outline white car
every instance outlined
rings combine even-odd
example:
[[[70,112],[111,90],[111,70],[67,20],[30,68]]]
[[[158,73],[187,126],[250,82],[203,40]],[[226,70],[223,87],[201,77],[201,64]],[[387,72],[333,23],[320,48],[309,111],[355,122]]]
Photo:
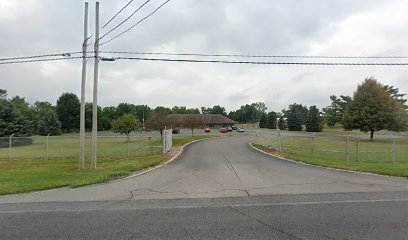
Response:
[[[243,128],[239,128],[238,127],[237,132],[245,132],[245,129]]]

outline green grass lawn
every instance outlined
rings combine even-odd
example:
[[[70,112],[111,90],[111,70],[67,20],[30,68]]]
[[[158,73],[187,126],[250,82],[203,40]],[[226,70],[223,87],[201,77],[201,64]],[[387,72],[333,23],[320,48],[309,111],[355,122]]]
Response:
[[[123,139],[111,139],[107,138],[106,141],[98,141],[98,169],[95,171],[89,169],[90,164],[89,157],[86,163],[87,169],[78,171],[78,147],[79,143],[77,139],[60,139],[54,142],[53,152],[50,156],[58,156],[58,159],[37,159],[33,158],[29,159],[31,155],[39,156],[39,153],[44,151],[43,145],[35,141],[33,145],[20,147],[13,153],[22,158],[19,160],[0,160],[0,195],[26,192],[56,188],[63,187],[77,187],[91,184],[104,182],[129,175],[133,172],[148,168],[159,164],[165,160],[166,156],[161,153],[162,148],[157,148],[148,153],[139,154],[140,150],[136,146],[141,146],[149,141],[133,142],[134,148],[130,158],[127,158],[127,142]],[[177,137],[173,138],[173,146],[180,146],[191,141],[210,137],[208,136],[201,136],[197,137]],[[152,146],[156,146],[161,143],[159,138],[152,141]]]
[[[71,135],[64,135],[62,136],[57,136],[49,137],[48,142],[48,155],[47,152],[47,144],[46,137],[42,136],[32,136],[33,144],[26,146],[20,146],[12,147],[10,152],[8,148],[0,148],[0,159],[8,159],[9,155],[10,155],[12,159],[54,159],[74,159],[79,157],[79,137]],[[129,146],[128,143],[127,138],[123,137],[118,138],[109,136],[104,137],[102,136],[98,138],[98,158],[127,158],[128,156],[133,157],[151,155],[154,153],[160,152],[161,143],[160,138],[154,138],[150,140],[146,137],[130,137]],[[91,157],[92,142],[90,138],[86,138],[86,156]]]
[[[286,138],[282,139],[282,147],[283,153],[278,153],[287,158],[315,165],[352,170],[369,172],[386,175],[408,177],[408,139],[397,139],[395,146],[395,156],[393,153],[393,144],[392,139],[375,139],[371,141],[367,139],[351,139],[349,143],[349,154],[347,154],[347,144],[346,139],[314,138]],[[278,149],[278,143],[276,139],[261,139],[252,144],[256,147],[269,152],[276,152],[271,149]],[[395,158],[395,165],[392,163]]]

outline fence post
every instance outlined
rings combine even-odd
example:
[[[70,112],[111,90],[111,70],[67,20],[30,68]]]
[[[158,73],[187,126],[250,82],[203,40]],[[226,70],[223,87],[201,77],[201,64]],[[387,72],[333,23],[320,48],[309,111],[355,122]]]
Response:
[[[315,135],[314,131],[312,135],[311,148],[312,152],[312,156],[314,156],[314,141]]]
[[[347,150],[346,148],[347,158],[347,163],[351,162],[350,161],[350,138],[351,137],[347,136],[347,140],[345,141],[347,141],[346,146]]]
[[[11,134],[9,138],[9,154],[8,152],[9,157],[8,155],[9,160],[11,160],[11,155],[12,143],[12,139],[15,134]]]
[[[163,154],[167,153],[166,152],[166,129],[165,131],[164,129],[162,138],[163,150]]]
[[[49,137],[51,133],[49,133],[46,137],[46,157],[48,161],[49,159]]]
[[[278,132],[278,140],[279,148],[279,152],[283,152],[282,145],[282,141],[280,132]]]
[[[393,142],[392,153],[392,160],[394,166],[396,162],[396,142],[395,138],[393,138]]]
[[[129,160],[130,156],[130,138],[131,137],[127,136],[127,157]]]
[[[356,162],[358,162],[358,158],[359,146],[359,140],[356,140]]]

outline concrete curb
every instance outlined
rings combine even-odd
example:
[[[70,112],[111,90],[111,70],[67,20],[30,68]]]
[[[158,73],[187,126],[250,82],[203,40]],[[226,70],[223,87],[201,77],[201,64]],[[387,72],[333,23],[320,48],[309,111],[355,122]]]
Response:
[[[250,142],[249,145],[255,150],[263,153],[270,156],[283,160],[299,164],[313,167],[325,169],[338,171],[350,173],[367,175],[374,176],[379,176],[388,178],[392,178],[399,179],[408,180],[407,178],[403,177],[394,176],[384,175],[374,173],[358,171],[344,169],[315,165],[294,160],[275,155],[257,148],[252,145],[253,143],[254,142]]]

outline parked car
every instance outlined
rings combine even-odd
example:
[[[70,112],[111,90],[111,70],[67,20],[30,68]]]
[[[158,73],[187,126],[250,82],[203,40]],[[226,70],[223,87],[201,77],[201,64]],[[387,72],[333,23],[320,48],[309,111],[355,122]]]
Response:
[[[172,133],[175,134],[179,134],[180,133],[180,129],[172,129]]]
[[[230,132],[233,130],[232,127],[228,126],[230,127],[227,127],[227,131]]]
[[[220,128],[220,132],[223,133],[227,133],[228,132],[227,128]]]
[[[210,131],[211,133],[210,128],[205,128],[205,132],[207,133],[210,133]]]
[[[243,128],[239,128],[238,127],[237,132],[245,132],[245,129]]]

